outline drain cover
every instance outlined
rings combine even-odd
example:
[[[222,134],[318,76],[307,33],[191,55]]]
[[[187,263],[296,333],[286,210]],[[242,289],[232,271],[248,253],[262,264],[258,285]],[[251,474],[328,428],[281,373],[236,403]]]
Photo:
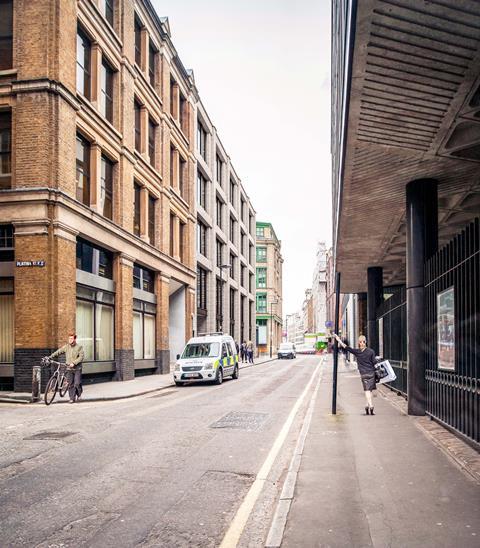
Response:
[[[76,432],[41,432],[25,438],[23,440],[56,440],[65,438],[76,434]]]
[[[268,417],[268,414],[260,413],[231,412],[209,426],[212,428],[237,429],[251,431],[255,431],[259,429]]]

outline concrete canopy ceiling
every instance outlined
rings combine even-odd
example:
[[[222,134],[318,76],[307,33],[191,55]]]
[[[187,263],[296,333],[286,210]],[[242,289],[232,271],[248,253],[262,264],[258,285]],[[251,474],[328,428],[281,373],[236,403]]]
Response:
[[[446,243],[480,212],[480,2],[469,0],[362,0],[357,3],[357,8],[343,179],[341,185],[341,209],[338,215],[338,233],[336,245],[337,270],[342,274],[342,293],[366,291],[366,271],[369,266],[383,266],[385,285],[405,283],[405,185],[413,179],[434,178],[439,181],[439,229],[440,245]]]

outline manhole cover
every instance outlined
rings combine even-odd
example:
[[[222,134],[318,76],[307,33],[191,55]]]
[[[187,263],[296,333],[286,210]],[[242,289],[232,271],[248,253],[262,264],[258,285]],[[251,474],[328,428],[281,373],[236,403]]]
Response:
[[[212,428],[237,429],[250,431],[254,431],[259,429],[268,417],[268,414],[260,413],[231,412],[209,426]]]
[[[76,432],[41,432],[25,438],[23,440],[56,440],[65,438],[76,434]]]

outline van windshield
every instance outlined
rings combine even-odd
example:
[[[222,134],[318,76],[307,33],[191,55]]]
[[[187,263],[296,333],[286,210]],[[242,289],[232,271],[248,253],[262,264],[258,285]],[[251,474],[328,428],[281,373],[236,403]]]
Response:
[[[219,356],[220,350],[219,352],[220,347],[218,342],[213,342],[211,343],[198,343],[188,344],[184,350],[182,355],[182,359],[194,358],[217,357]]]

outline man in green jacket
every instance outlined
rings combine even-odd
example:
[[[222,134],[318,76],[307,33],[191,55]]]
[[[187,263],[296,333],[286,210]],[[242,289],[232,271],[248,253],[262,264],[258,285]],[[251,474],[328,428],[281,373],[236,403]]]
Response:
[[[52,359],[64,354],[67,367],[66,377],[69,387],[69,404],[79,400],[83,391],[81,382],[82,376],[82,363],[84,359],[84,354],[83,347],[77,344],[76,340],[78,336],[74,333],[69,333],[68,344],[63,346],[49,356]]]

